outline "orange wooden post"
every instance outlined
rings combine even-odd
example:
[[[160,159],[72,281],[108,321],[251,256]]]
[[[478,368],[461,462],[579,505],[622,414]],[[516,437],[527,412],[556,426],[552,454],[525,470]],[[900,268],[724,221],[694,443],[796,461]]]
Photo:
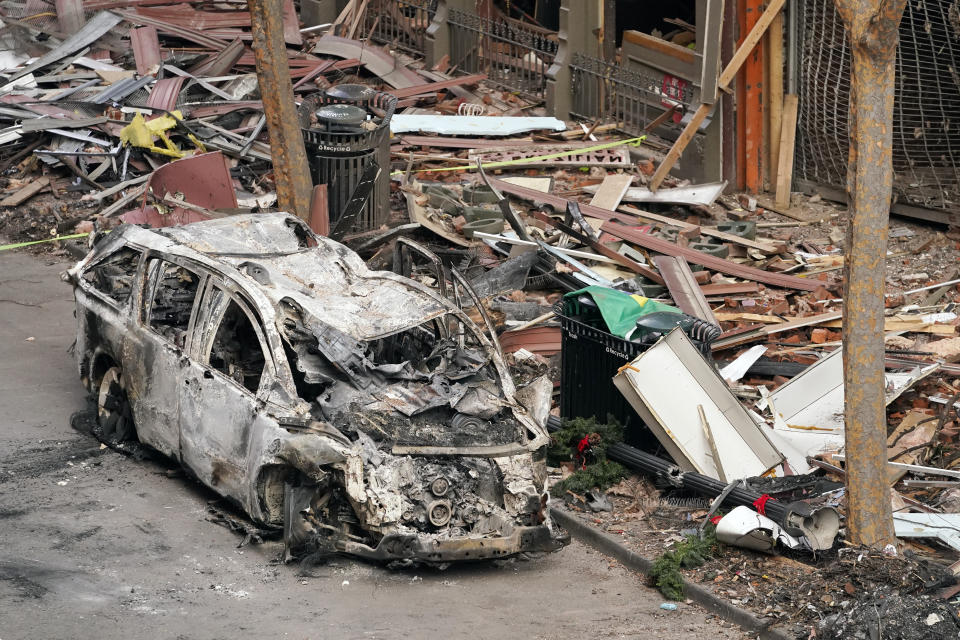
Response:
[[[743,131],[744,149],[745,187],[748,191],[756,193],[762,189],[761,167],[764,118],[763,81],[764,75],[763,52],[763,43],[759,43],[750,53],[744,65],[744,99],[741,107],[744,112],[744,127]],[[746,0],[745,25],[744,33],[748,33],[763,13],[763,0]]]

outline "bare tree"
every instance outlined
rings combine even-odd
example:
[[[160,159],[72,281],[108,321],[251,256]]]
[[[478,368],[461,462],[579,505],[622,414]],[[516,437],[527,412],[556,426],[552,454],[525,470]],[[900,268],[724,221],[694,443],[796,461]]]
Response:
[[[884,323],[885,258],[893,180],[892,157],[892,117],[894,101],[895,64],[900,23],[907,0],[833,0],[845,25],[852,56],[851,66],[849,120],[850,145],[848,167],[849,216],[846,245],[843,332],[845,399],[848,540],[879,548],[895,541],[886,468],[886,430],[883,327]]]

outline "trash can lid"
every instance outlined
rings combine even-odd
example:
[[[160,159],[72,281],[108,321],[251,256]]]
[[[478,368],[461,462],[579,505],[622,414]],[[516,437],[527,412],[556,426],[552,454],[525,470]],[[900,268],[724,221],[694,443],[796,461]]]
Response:
[[[366,110],[358,106],[345,104],[333,104],[321,106],[317,109],[315,113],[318,122],[328,125],[335,125],[358,126],[365,122],[367,115]]]

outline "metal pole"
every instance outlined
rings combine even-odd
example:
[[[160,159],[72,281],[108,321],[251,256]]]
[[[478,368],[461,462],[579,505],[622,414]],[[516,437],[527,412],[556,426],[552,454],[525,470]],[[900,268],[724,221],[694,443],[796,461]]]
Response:
[[[878,548],[895,542],[886,465],[887,460],[883,329],[884,321],[885,258],[893,179],[892,158],[892,124],[895,64],[899,25],[907,0],[834,0],[844,23],[852,54],[849,122],[850,150],[848,165],[849,217],[847,235],[843,324],[843,344],[845,399],[845,434],[848,541]]]
[[[312,184],[303,140],[299,125],[288,63],[287,49],[285,43],[281,0],[250,0],[248,4],[251,17],[253,42],[252,46],[255,56],[257,76],[268,129],[279,207],[305,220],[309,217]]]

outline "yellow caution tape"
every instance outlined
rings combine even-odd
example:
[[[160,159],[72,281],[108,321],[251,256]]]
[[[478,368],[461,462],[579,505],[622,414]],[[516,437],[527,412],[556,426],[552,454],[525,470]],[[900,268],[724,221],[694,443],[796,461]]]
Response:
[[[589,147],[572,149],[533,157],[487,163],[483,163],[483,169],[490,169],[518,165],[563,157],[580,153],[588,153],[612,148],[624,145],[639,146],[646,139],[646,135],[637,137]],[[462,166],[418,170],[418,172],[438,172],[472,170],[476,169],[476,165],[464,165]],[[406,171],[395,171],[390,175],[402,175]]]
[[[43,243],[87,237],[90,233],[79,233],[70,235],[53,237],[48,239],[24,242],[4,245],[0,245],[0,251],[10,250],[24,247]]]

